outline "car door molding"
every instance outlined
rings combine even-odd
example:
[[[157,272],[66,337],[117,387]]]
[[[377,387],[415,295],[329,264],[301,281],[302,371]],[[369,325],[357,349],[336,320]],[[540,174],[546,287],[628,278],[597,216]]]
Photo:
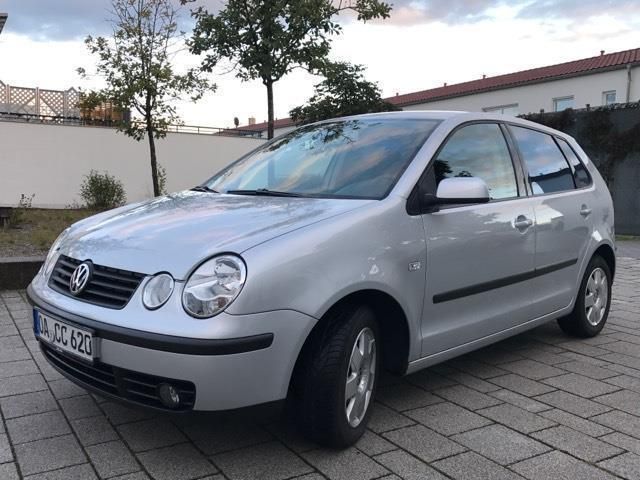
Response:
[[[574,265],[578,262],[578,258],[573,259],[538,268],[525,272],[489,281],[476,284],[461,288],[440,293],[433,296],[433,303],[436,304],[454,300],[500,288],[528,280],[560,270]]]

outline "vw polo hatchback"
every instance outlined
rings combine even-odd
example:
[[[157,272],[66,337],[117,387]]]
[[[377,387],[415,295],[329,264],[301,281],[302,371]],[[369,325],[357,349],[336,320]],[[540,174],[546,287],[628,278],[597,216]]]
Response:
[[[369,419],[381,368],[405,375],[556,319],[565,333],[588,338],[599,333],[607,320],[615,267],[613,206],[606,186],[590,159],[570,136],[520,119],[489,114],[450,112],[399,112],[348,117],[307,125],[262,145],[193,189],[106,212],[76,223],[60,235],[27,292],[34,309],[34,332],[44,356],[56,370],[86,389],[139,406],[177,412],[233,409],[287,399],[301,428],[312,440],[334,447],[345,447],[360,438]]]

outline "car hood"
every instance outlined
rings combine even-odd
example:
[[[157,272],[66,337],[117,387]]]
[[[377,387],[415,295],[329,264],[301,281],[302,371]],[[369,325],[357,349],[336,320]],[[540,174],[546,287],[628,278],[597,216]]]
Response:
[[[96,264],[148,274],[167,271],[177,279],[184,279],[195,265],[216,254],[224,252],[240,253],[258,244],[302,227],[363,206],[372,200],[356,200],[230,195],[187,191],[154,199],[150,201],[124,207],[88,218],[74,225],[61,246],[61,252],[80,260],[90,259]]]

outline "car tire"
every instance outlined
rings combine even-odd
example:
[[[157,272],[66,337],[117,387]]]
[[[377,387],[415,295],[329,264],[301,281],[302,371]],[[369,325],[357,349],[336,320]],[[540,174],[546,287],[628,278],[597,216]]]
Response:
[[[589,263],[585,271],[575,303],[574,310],[568,316],[558,319],[559,326],[568,335],[585,338],[597,336],[603,328],[607,320],[611,302],[612,284],[612,277],[610,268],[606,261],[600,256],[594,256]]]
[[[378,328],[373,311],[366,306],[356,304],[328,314],[320,328],[313,332],[303,351],[300,364],[296,367],[293,406],[298,427],[306,437],[321,445],[332,448],[344,448],[353,444],[363,435],[372,412],[380,361]]]

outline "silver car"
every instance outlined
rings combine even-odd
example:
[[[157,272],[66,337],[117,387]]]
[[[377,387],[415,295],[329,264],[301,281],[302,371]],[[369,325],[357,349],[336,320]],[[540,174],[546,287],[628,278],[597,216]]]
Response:
[[[226,410],[287,399],[303,431],[316,442],[338,448],[352,444],[362,435],[370,415],[381,367],[402,376],[556,319],[565,333],[586,338],[600,333],[608,317],[615,266],[613,206],[607,187],[589,158],[570,136],[530,122],[500,115],[453,112],[400,112],[347,117],[305,126],[261,146],[191,190],[116,209],[78,222],[60,235],[27,292],[34,307],[34,331],[44,356],[56,370],[86,389],[134,404],[167,411]]]

